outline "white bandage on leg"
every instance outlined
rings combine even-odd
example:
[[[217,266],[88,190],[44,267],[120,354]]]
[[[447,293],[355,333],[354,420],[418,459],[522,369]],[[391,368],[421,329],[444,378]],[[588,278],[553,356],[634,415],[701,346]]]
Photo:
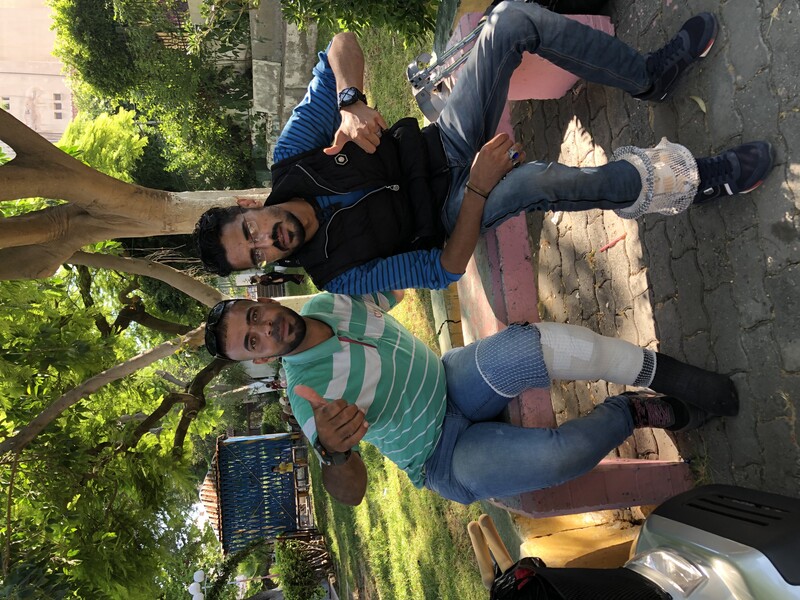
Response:
[[[540,332],[544,361],[551,379],[570,380],[604,380],[614,383],[648,387],[655,372],[655,353],[623,340],[602,336],[584,327],[573,325],[553,323],[536,323]]]

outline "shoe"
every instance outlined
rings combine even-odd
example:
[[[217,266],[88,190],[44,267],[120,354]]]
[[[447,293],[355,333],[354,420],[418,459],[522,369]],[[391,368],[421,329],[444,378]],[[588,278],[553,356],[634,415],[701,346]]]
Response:
[[[688,431],[697,428],[706,422],[709,417],[707,413],[674,397],[643,392],[624,392],[622,395],[627,397],[634,423],[634,428],[642,428],[647,427],[664,429],[669,431],[678,432]]]
[[[726,151],[714,157],[697,159],[697,163],[700,180],[693,204],[701,204],[722,196],[749,193],[761,185],[773,167],[773,150],[770,143],[759,141],[744,144]]]
[[[693,366],[656,351],[656,370],[651,383],[648,387],[658,393],[674,396],[710,414],[718,416],[735,416],[739,410],[739,401],[737,391],[730,377]]]
[[[709,13],[700,13],[685,22],[677,34],[664,47],[646,56],[647,67],[653,78],[653,83],[651,89],[641,94],[633,96],[639,99],[657,102],[662,102],[667,99],[682,76],[691,65],[708,54],[715,41],[718,31],[718,22],[715,16]]]

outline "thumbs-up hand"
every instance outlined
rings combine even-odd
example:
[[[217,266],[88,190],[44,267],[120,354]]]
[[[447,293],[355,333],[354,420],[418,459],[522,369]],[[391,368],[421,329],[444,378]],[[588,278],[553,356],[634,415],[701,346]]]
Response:
[[[377,150],[383,130],[389,129],[380,112],[359,101],[354,104],[344,108],[340,112],[342,120],[339,128],[335,133],[332,145],[322,150],[326,155],[333,156],[341,152],[346,142],[352,141],[362,148],[365,152],[372,154]]]
[[[365,435],[369,425],[365,419],[365,414],[359,407],[353,404],[348,404],[344,399],[328,400],[319,395],[312,387],[297,384],[294,388],[294,393],[309,402],[313,411],[319,440],[323,447],[330,452],[345,452],[357,444]]]

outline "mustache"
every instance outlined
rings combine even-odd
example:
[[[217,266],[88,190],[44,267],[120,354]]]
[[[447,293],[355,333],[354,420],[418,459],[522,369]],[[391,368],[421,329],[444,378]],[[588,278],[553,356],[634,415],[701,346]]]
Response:
[[[273,246],[284,252],[288,250],[288,248],[284,247],[279,238],[279,223],[276,223],[273,227],[271,237]],[[287,232],[287,237],[291,239],[291,232]]]
[[[284,318],[281,316],[277,316],[273,321],[273,322],[270,334],[271,337],[278,342],[282,341],[279,334],[283,329]]]

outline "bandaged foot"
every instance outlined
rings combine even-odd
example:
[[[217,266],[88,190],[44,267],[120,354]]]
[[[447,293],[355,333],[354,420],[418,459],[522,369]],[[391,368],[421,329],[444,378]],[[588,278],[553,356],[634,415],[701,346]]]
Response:
[[[682,212],[692,204],[698,188],[699,182],[697,163],[691,152],[683,146],[670,142],[665,137],[654,149],[644,149],[631,146],[621,147],[614,152],[613,160],[625,160],[634,166],[640,174],[642,185],[640,195],[632,205],[614,211],[619,217],[633,219],[648,213],[657,213],[672,215]]]

